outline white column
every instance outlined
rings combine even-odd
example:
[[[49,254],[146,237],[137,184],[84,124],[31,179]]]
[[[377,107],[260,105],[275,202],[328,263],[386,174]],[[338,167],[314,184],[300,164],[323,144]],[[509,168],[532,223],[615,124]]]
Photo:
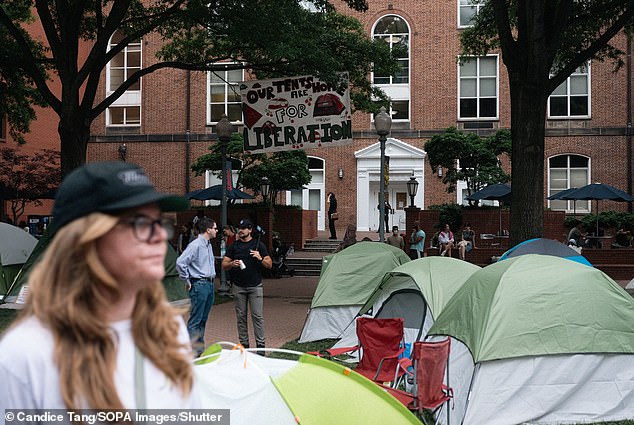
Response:
[[[369,199],[369,195],[370,191],[369,186],[369,174],[366,169],[360,170],[359,168],[357,176],[357,231],[369,231],[369,214],[370,210]],[[373,213],[374,209],[372,209]]]

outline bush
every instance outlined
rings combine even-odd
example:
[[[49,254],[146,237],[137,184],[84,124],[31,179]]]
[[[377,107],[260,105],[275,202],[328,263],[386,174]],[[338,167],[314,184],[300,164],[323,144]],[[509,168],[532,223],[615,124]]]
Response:
[[[433,205],[428,208],[431,210],[436,210],[440,211],[439,216],[439,228],[442,229],[447,222],[452,230],[458,231],[462,225],[463,206],[454,203],[450,204],[445,203],[440,205]]]
[[[625,212],[606,211],[604,212],[600,212],[598,216],[599,222],[599,227],[606,228],[613,228],[617,229],[624,228],[628,230],[634,230],[634,214]],[[574,227],[578,221],[581,221],[586,228],[590,231],[596,228],[597,216],[596,214],[586,214],[582,218],[570,217],[566,217],[564,224],[569,228]]]

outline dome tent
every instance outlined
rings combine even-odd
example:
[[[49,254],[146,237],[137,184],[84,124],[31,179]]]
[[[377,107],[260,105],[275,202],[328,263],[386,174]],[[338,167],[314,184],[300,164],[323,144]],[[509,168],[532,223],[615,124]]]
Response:
[[[369,242],[359,242],[335,254],[325,256],[322,261],[322,267],[318,285],[312,300],[311,307],[300,337],[299,342],[301,343],[329,338],[338,338],[380,282],[384,274],[398,266],[410,261],[409,257],[401,250],[385,243]]]
[[[452,337],[452,347],[465,346],[470,354],[467,359],[450,362],[452,372],[469,369],[473,371],[466,386],[454,386],[456,400],[468,400],[464,415],[450,419],[452,423],[505,425],[528,422],[541,424],[613,421],[634,417],[634,331],[631,325],[634,321],[634,299],[615,282],[599,270],[567,259],[545,255],[528,254],[490,265],[474,273],[448,302],[428,334]]]

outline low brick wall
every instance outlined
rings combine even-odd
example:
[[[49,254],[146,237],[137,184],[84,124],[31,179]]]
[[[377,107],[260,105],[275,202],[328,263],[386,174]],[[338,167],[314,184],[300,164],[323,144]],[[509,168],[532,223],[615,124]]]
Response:
[[[303,249],[306,239],[314,239],[318,237],[317,226],[317,211],[313,210],[304,210],[285,208],[283,209],[275,209],[273,229],[280,234],[280,239],[288,244],[294,243],[295,249]]]
[[[262,240],[270,250],[272,246],[272,231],[278,232],[282,240],[288,244],[293,243],[296,249],[302,249],[306,239],[313,239],[317,237],[317,211],[296,209],[287,207],[263,208],[259,206],[255,207],[231,206],[228,210],[228,222],[235,226],[242,218],[248,218],[267,232]],[[177,213],[177,225],[180,226],[192,220],[197,213],[197,208]],[[205,216],[212,218],[219,224],[221,212],[219,207],[209,207],[203,209]],[[175,235],[175,244],[179,236]]]

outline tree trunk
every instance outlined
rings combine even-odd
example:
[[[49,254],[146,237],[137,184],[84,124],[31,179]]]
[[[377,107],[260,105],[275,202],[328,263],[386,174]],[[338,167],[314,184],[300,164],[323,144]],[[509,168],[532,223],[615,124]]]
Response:
[[[511,246],[528,239],[543,236],[544,230],[543,223],[544,201],[544,155],[546,104],[547,99],[546,88],[542,84],[536,83],[525,76],[515,79],[511,77],[510,88],[512,117],[511,115],[512,155],[512,198],[510,228],[510,240]]]
[[[58,125],[58,130],[61,142],[61,170],[63,178],[74,169],[82,165],[86,162],[87,145],[90,137],[90,120],[79,111],[73,111],[75,112],[67,115],[63,114]]]

